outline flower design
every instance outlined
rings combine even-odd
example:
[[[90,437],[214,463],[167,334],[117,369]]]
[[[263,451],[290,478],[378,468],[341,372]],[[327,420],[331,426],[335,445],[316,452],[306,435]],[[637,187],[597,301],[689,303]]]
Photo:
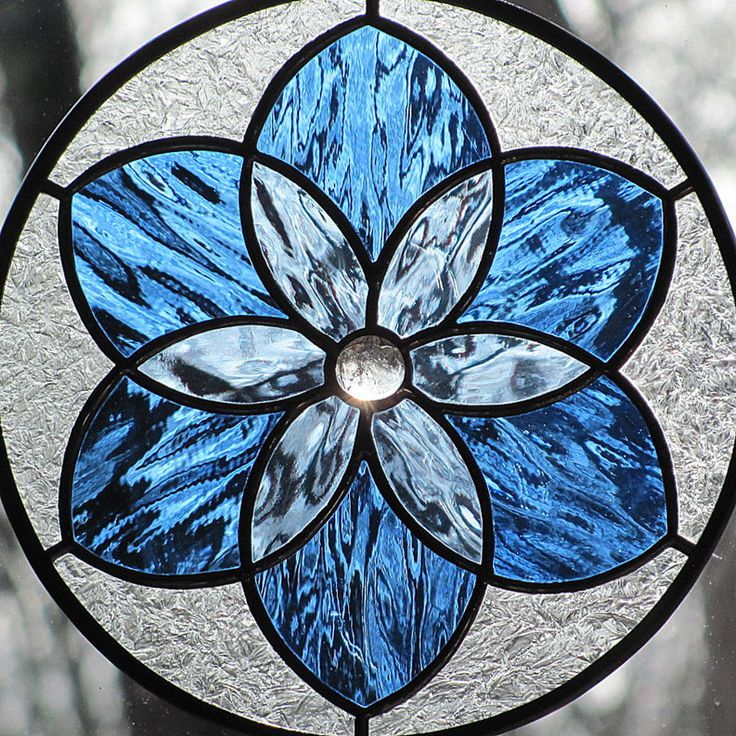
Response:
[[[383,710],[423,683],[449,656],[470,624],[486,585],[529,591],[571,590],[595,584],[652,558],[675,533],[674,496],[663,438],[652,416],[617,369],[643,336],[661,300],[671,218],[660,186],[637,171],[587,152],[559,149],[501,152],[489,118],[462,76],[404,39],[402,28],[361,24],[312,49],[286,83],[273,82],[242,143],[210,139],[165,140],[115,157],[75,183],[64,213],[62,244],[71,291],[90,331],[118,366],[90,400],[70,443],[62,492],[64,535],[77,554],[103,570],[147,584],[177,587],[243,581],[246,598],[269,639],[292,667],[328,698],[355,714]]]

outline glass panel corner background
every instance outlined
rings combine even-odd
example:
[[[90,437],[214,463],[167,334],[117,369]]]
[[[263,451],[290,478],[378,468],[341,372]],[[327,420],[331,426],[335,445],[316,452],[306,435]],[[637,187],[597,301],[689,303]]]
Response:
[[[32,733],[97,734],[219,733],[217,729],[150,695],[116,672],[67,622],[36,581],[3,520],[3,581],[0,590],[0,647],[10,664],[0,676],[0,717],[9,736]],[[585,695],[549,717],[517,731],[525,736],[544,736],[555,733],[606,734],[731,735],[736,707],[729,685],[736,676],[736,659],[730,615],[736,553],[732,523],[701,580],[667,625],[632,660]],[[567,26],[622,66],[669,112],[702,157],[730,214],[736,211],[735,100],[728,81],[736,67],[729,43],[736,31],[736,13],[725,0],[704,4],[691,0],[666,5],[644,2],[527,2],[528,7]],[[11,4],[0,12],[12,29],[0,53],[5,80],[0,137],[0,211],[4,216],[19,179],[47,133],[48,121],[71,104],[77,94],[150,37],[216,2],[162,0],[132,3],[71,0],[52,4],[44,21],[21,17],[33,3]],[[715,243],[703,239],[704,212],[692,194],[677,202],[680,252],[687,280],[676,271],[665,309],[688,311],[700,318],[675,335],[666,324],[655,324],[647,338],[649,349],[626,364],[623,373],[638,387],[657,414],[665,434],[694,441],[714,417],[733,416],[736,402],[719,390],[733,358],[735,311]],[[16,460],[21,477],[34,477],[37,461],[55,465],[83,401],[111,369],[111,363],[96,356],[71,365],[58,350],[49,363],[28,366],[51,378],[63,374],[63,385],[37,398],[21,417],[44,411],[43,402],[65,402],[69,423],[38,430],[31,421],[12,430],[27,439],[28,455]],[[69,353],[85,356],[95,351],[87,332],[64,334],[49,315],[71,313],[73,304],[46,302],[47,295],[58,292],[60,273],[22,257],[11,276],[15,284],[34,283],[39,301],[23,307],[3,304],[3,346],[12,347],[14,327],[35,323],[42,339],[71,341]],[[719,492],[734,434],[724,425],[701,464],[683,459],[679,486],[704,488],[705,499],[681,493],[681,534],[696,540]],[[228,612],[229,588],[223,585],[215,599],[202,600],[205,591],[147,591],[148,605],[138,620],[145,631],[145,616],[165,616],[172,611],[200,611],[188,619],[186,631],[170,631],[197,648],[218,647],[217,630],[200,639],[209,611],[219,621]],[[134,608],[138,599],[132,586],[81,569],[84,563],[68,559],[59,566],[69,587],[115,622],[116,606]],[[573,655],[576,639],[594,636],[574,622],[580,607],[601,605],[608,590],[604,586],[547,611],[543,605],[528,615],[540,625],[563,610],[570,618],[569,637],[553,642],[550,681],[541,685],[543,692],[568,674],[554,670]],[[34,239],[48,241],[48,263],[54,259],[59,210],[52,196],[41,195],[34,208]],[[674,552],[651,569],[642,568],[635,574],[648,575],[652,591],[664,589],[681,563]],[[51,96],[38,95],[40,81],[54,65],[59,43],[66,44],[66,73]],[[472,670],[472,657],[464,659],[462,647],[443,675],[457,689]],[[694,383],[678,367],[698,365],[700,344],[716,356],[703,366],[703,381]],[[654,151],[650,165],[673,187],[680,179],[668,160]],[[514,591],[500,590],[482,605],[517,612]],[[321,30],[296,28],[292,37],[280,42],[293,53]],[[38,532],[49,547],[57,543],[58,518],[50,514]],[[333,733],[350,732],[350,719],[334,713],[324,724]],[[77,151],[76,163],[60,162],[59,177],[75,178],[86,151]],[[279,703],[269,699],[269,668],[263,669],[264,708],[278,717]],[[500,679],[487,683],[498,702],[514,706]],[[524,669],[518,652],[498,651],[498,658]],[[237,692],[224,692],[221,707],[237,710]],[[389,2],[398,18],[411,12],[411,2]],[[639,154],[622,141],[617,156],[633,161]],[[397,733],[389,717],[373,729],[377,733]],[[169,650],[162,665],[171,671],[181,664]],[[321,701],[305,699],[304,710],[319,714]],[[465,639],[463,647],[490,647],[489,641]],[[11,409],[15,396],[3,393],[3,415]],[[258,638],[252,620],[235,623]],[[613,610],[601,626],[620,626]],[[119,621],[135,620],[134,609],[120,612]],[[124,147],[137,141],[134,121]],[[57,493],[57,488],[39,488],[39,496]],[[519,633],[519,643],[535,635],[532,630]],[[140,632],[119,630],[120,641]],[[443,704],[429,702],[427,707],[441,713]],[[722,302],[700,296],[723,293]],[[27,60],[29,43],[39,59]],[[521,120],[516,134],[521,141],[525,134]],[[15,352],[16,369],[26,357]],[[692,419],[693,407],[699,408],[698,425]],[[31,452],[39,444],[49,448],[43,453]],[[676,461],[680,446],[670,443]],[[25,33],[24,44],[10,40]],[[218,110],[224,120],[233,113]],[[626,595],[624,584],[615,595]]]

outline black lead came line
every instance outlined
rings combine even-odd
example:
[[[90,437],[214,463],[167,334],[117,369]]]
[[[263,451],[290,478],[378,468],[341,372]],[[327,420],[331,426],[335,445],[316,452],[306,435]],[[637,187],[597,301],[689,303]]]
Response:
[[[73,545],[69,540],[63,539],[62,540],[47,548],[46,553],[53,562],[58,560],[68,554],[73,553]]]
[[[695,193],[696,190],[691,181],[687,179],[669,190],[670,197],[675,201],[685,198],[691,194]]]
[[[678,551],[687,556],[690,557],[696,552],[698,544],[686,538],[679,534],[677,534],[671,541],[671,546]]]
[[[65,199],[68,193],[67,188],[57,183],[50,179],[48,179],[41,185],[40,192],[61,201]]]

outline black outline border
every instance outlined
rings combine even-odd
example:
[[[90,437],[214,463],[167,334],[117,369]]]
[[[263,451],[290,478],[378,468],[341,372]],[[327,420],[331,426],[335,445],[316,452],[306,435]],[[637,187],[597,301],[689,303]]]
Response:
[[[674,154],[688,178],[669,190],[669,204],[691,193],[697,193],[719,245],[733,290],[736,279],[736,253],[732,231],[716,193],[698,158],[671,121],[650,97],[606,58],[569,33],[547,21],[501,0],[444,0],[448,4],[490,16],[540,38],[583,64],[634,106]],[[671,546],[691,555],[680,574],[653,609],[632,632],[588,668],[562,686],[530,703],[474,724],[433,732],[433,736],[495,735],[530,722],[564,705],[598,682],[642,646],[665,622],[693,585],[712,552],[735,505],[736,459],[732,456],[723,489],[704,532],[696,545],[678,537]],[[0,237],[4,249],[0,258],[0,273],[7,277],[16,242],[39,192],[59,198],[66,189],[46,179],[57,160],[82,124],[113,92],[151,62],[194,37],[221,24],[253,12],[283,4],[278,0],[234,0],[196,17],[156,39],[111,72],[71,110],[33,164],[12,207]],[[151,672],[116,643],[76,600],[61,579],[33,531],[14,484],[4,443],[0,449],[2,470],[9,482],[2,487],[2,499],[22,546],[39,577],[60,606],[90,640],[123,670],[172,703],[226,726],[246,729],[253,734],[291,734],[296,733],[252,722],[198,700]],[[377,0],[369,0],[365,20],[376,22],[379,12]],[[356,734],[367,734],[368,728],[366,719],[356,720]]]

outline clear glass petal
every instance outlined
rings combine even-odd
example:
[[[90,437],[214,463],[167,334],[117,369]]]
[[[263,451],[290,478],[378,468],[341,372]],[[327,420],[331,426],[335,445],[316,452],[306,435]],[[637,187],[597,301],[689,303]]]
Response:
[[[381,286],[378,311],[380,324],[404,337],[437,324],[449,314],[467,291],[476,275],[488,241],[492,212],[493,189],[492,173],[488,171],[471,177],[451,189],[427,207],[411,226],[394,253]]]
[[[74,541],[110,564],[143,573],[162,575],[193,575],[237,569],[240,563],[238,532],[243,494],[253,463],[280,415],[234,416],[204,412],[162,398],[124,377],[112,388],[85,429],[73,474],[70,510]]]
[[[363,270],[348,240],[320,205],[302,188],[282,174],[256,162],[253,168],[253,182],[251,205],[255,229],[260,249],[277,284],[295,309],[319,330],[337,340],[364,326],[368,288]]]
[[[466,465],[455,446],[442,428],[414,402],[404,401],[391,409],[374,415],[372,431],[379,458],[388,481],[397,497],[409,514],[428,532],[445,546],[470,561],[478,563],[482,560],[483,527],[478,492]]]
[[[258,141],[259,150],[288,163],[308,177],[341,208],[373,258],[377,257],[394,227],[420,196],[450,175],[491,155],[486,133],[469,99],[445,70],[405,41],[370,26],[361,27],[339,38],[306,63],[285,86],[273,106]]]
[[[481,333],[451,336],[412,350],[413,376],[415,385],[430,397],[440,402],[464,405],[499,405],[515,403],[538,397],[560,388],[588,371],[588,366],[569,355],[546,345],[526,339],[500,334]]]
[[[256,562],[281,548],[307,527],[328,504],[336,492],[351,459],[360,415],[359,411],[334,396],[309,407],[292,422],[274,449],[266,467],[255,501],[252,529],[252,557]]]
[[[244,242],[240,213],[239,193],[243,158],[230,154],[207,150],[166,152],[139,159],[98,177],[74,194],[71,204],[71,241],[77,280],[94,317],[107,339],[126,357],[155,338],[196,323],[227,316],[283,316],[269,296],[251,262]]]
[[[474,301],[459,321],[502,321],[522,325],[562,338],[606,361],[611,358],[640,322],[648,306],[660,268],[664,244],[664,210],[662,200],[622,176],[590,164],[562,160],[547,159],[515,162],[506,166],[506,193],[504,223],[499,243],[489,274]]]
[[[388,506],[364,463],[344,499],[320,531],[292,556],[255,576],[258,591],[275,633],[323,685],[365,708],[407,686],[429,668],[456,633],[470,605],[477,577],[441,557],[417,540]]]
[[[641,556],[668,533],[666,486],[651,431],[638,408],[620,387],[607,378],[600,378],[586,388],[550,406],[519,415],[499,418],[450,416],[450,420],[466,442],[485,477],[493,508],[495,573],[522,582],[550,584],[589,578],[612,570]]]
[[[237,404],[254,404],[282,399],[300,394],[323,384],[325,353],[296,331],[271,325],[251,324],[218,328],[190,336],[167,347],[141,365],[138,369],[149,377],[170,388],[186,394],[214,401]]]

